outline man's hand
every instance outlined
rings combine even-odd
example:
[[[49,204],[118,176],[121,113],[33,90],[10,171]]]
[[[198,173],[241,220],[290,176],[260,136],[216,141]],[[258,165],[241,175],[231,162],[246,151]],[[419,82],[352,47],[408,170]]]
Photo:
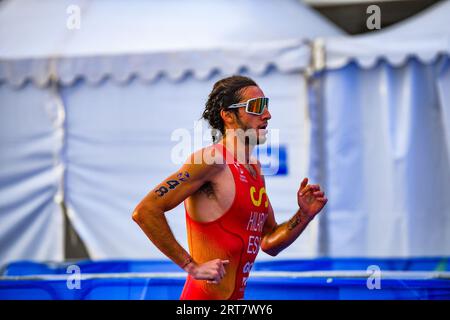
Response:
[[[208,283],[219,284],[225,275],[226,274],[225,267],[229,262],[229,260],[214,259],[201,264],[192,263],[188,265],[185,269],[194,279],[199,280],[208,280]]]
[[[312,219],[320,212],[327,202],[329,200],[325,196],[323,191],[321,191],[319,185],[308,185],[308,178],[304,178],[302,182],[299,190],[297,194],[298,204],[302,212],[311,219]]]

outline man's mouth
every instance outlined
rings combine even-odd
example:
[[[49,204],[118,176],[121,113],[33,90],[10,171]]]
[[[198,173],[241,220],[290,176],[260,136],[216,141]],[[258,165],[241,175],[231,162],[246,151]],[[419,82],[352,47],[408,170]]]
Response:
[[[266,124],[259,126],[258,129],[266,129],[268,125],[267,122]]]

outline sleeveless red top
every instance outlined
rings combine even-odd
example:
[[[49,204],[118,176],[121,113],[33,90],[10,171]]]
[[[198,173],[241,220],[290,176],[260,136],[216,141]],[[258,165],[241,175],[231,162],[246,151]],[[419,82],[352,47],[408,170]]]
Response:
[[[224,145],[217,143],[216,148],[221,151],[232,173],[235,186],[235,196],[231,207],[219,218],[211,222],[197,222],[190,217],[186,208],[186,217],[188,241],[190,253],[196,263],[200,264],[215,259],[229,260],[229,264],[225,266],[226,274],[219,284],[209,283],[205,280],[195,280],[188,274],[180,299],[200,299],[205,300],[218,299],[222,300],[229,299],[243,299],[247,280],[251,269],[260,247],[263,227],[268,213],[268,197],[265,190],[264,183],[257,167],[252,164],[257,174],[254,178],[243,165],[239,164],[232,154],[228,152]]]

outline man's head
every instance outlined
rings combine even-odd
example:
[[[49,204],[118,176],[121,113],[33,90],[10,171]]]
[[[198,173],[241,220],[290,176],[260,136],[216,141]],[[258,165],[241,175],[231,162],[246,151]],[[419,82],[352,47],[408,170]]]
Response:
[[[228,108],[232,105],[239,103],[245,103],[250,99],[264,97],[264,93],[252,79],[242,76],[232,76],[218,81],[214,85],[207,102],[202,117],[209,122],[211,128],[218,130],[221,134],[225,135],[227,130],[235,130],[240,129],[252,135],[252,130],[255,136],[253,140],[258,144],[266,142],[266,129],[268,121],[271,117],[270,113],[266,107],[262,115],[248,114],[245,107],[235,108]]]

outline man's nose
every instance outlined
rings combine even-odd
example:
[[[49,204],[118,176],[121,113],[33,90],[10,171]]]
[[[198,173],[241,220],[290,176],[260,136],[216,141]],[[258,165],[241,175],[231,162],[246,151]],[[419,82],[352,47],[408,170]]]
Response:
[[[262,119],[265,120],[269,120],[271,119],[271,115],[268,109],[269,108],[266,108],[263,113],[262,115]]]

